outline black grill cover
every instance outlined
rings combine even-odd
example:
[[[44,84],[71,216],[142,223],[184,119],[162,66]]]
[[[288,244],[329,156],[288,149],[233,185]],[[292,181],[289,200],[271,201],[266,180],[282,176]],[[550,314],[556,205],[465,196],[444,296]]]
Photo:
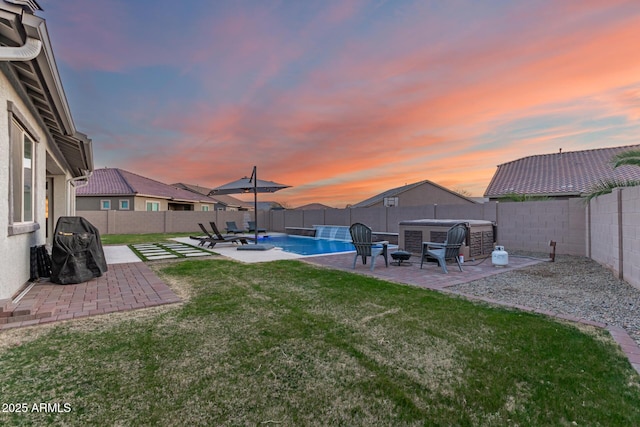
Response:
[[[82,217],[60,217],[57,222],[53,242],[51,258],[51,282],[59,284],[70,284],[81,283],[100,276],[108,270],[98,230],[88,221]]]

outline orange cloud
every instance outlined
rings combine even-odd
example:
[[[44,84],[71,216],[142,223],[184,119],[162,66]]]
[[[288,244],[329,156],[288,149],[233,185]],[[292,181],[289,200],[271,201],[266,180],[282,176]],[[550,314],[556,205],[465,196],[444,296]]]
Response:
[[[180,181],[215,186],[248,174],[255,163],[264,173],[263,177],[295,186],[272,196],[294,206],[319,201],[330,205],[356,203],[386,189],[427,179],[452,188],[462,188],[481,196],[498,164],[531,154],[598,147],[632,140],[639,129],[640,45],[640,11],[635,2],[577,2],[517,3],[452,35],[447,28],[451,22],[405,9],[407,26],[385,22],[368,36],[353,37],[309,70],[299,63],[316,61],[307,51],[316,52],[326,26],[338,30],[345,23],[352,24],[367,7],[357,2],[337,4],[298,33],[304,38],[292,39],[265,7],[254,13],[238,11],[222,24],[206,32],[214,38],[208,51],[202,45],[189,53],[197,69],[188,75],[199,79],[212,101],[189,104],[187,111],[177,106],[157,114],[152,126],[179,136],[154,149],[129,157],[131,169],[166,182]],[[248,89],[233,99],[230,88],[246,82]],[[605,131],[612,135],[606,142],[584,138]],[[610,120],[613,116],[628,121],[622,124]],[[218,58],[216,73],[208,66]],[[287,72],[295,83],[284,84]],[[596,118],[604,123],[585,125]]]

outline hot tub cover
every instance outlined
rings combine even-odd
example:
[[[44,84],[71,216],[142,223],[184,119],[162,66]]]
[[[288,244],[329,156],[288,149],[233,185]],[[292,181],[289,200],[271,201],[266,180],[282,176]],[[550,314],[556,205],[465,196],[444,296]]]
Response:
[[[54,235],[51,259],[51,282],[59,284],[70,284],[81,283],[100,276],[108,270],[98,230],[87,220],[82,217],[60,217],[57,222]]]
[[[469,226],[482,226],[491,225],[495,224],[491,221],[485,220],[461,219],[419,219],[415,220],[404,220],[399,222],[399,225],[422,226],[434,226],[451,227],[459,223],[463,223]]]

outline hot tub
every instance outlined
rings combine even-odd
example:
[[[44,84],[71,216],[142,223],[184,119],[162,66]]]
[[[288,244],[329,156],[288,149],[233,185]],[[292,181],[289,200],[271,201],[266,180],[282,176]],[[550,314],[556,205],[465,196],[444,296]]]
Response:
[[[448,228],[459,223],[464,223],[467,229],[466,237],[461,252],[466,259],[487,257],[491,255],[495,244],[495,223],[491,221],[481,220],[430,219],[400,221],[399,225],[399,247],[414,254],[420,255],[422,250],[422,242],[444,242]]]

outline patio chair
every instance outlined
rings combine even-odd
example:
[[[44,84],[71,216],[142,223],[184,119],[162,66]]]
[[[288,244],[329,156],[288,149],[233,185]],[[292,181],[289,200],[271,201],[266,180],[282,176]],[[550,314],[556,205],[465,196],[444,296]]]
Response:
[[[455,260],[461,272],[463,271],[461,265],[459,257],[461,247],[465,239],[466,233],[466,225],[463,223],[459,223],[452,226],[447,232],[446,239],[443,243],[431,242],[422,242],[422,252],[420,269],[422,269],[424,261],[426,257],[431,257],[436,259],[445,274],[449,274],[446,265],[446,260],[451,259]]]
[[[249,233],[254,232],[256,231],[256,222],[254,221],[248,221],[248,231]],[[258,233],[265,233],[268,231],[264,228],[258,228],[257,231]]]
[[[356,252],[353,263],[353,268],[355,269],[357,259],[360,255],[362,259],[363,265],[366,265],[367,257],[371,257],[371,270],[373,271],[375,264],[375,260],[378,255],[382,255],[385,261],[386,268],[388,265],[388,260],[387,255],[388,241],[372,242],[372,232],[371,228],[361,223],[355,223],[349,227],[353,245],[355,246]]]
[[[226,224],[226,229],[227,233],[240,234],[244,233],[244,230],[239,229],[237,226],[235,221],[227,221]]]

